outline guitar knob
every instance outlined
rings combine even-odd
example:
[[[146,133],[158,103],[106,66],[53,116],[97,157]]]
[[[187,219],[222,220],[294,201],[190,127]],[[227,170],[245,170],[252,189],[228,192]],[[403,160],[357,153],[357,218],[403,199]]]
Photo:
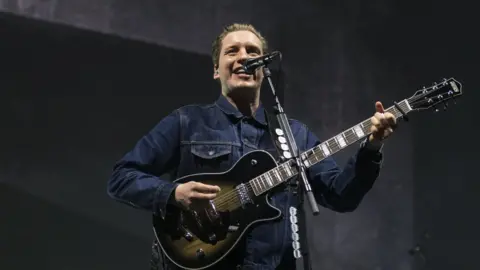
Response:
[[[196,254],[197,258],[199,259],[203,259],[205,256],[205,251],[204,253],[203,249],[199,248],[201,249],[197,249]]]
[[[213,233],[212,232],[209,236],[209,240],[211,243],[215,243],[217,242],[217,238],[215,234]]]
[[[193,236],[190,232],[186,232],[184,235],[184,238],[188,241],[190,242],[193,241]]]

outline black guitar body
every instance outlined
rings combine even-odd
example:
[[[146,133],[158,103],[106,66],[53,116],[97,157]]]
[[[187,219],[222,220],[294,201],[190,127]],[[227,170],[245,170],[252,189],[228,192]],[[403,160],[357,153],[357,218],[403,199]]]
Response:
[[[183,177],[174,182],[183,183],[194,181],[212,185],[217,185],[222,189],[216,199],[207,203],[195,205],[193,209],[174,211],[163,219],[159,216],[153,215],[153,221],[154,231],[161,248],[169,259],[181,268],[190,269],[204,269],[217,263],[231,251],[242,238],[249,227],[259,222],[274,220],[281,216],[281,212],[270,204],[267,193],[256,197],[252,189],[248,185],[248,181],[276,167],[277,164],[272,156],[267,152],[260,150],[248,153],[236,162],[232,168],[225,172],[219,173],[196,174]]]

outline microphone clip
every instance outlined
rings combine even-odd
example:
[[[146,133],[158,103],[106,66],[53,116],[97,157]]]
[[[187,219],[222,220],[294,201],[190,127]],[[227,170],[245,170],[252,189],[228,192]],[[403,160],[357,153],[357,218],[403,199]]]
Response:
[[[247,59],[242,65],[244,70],[247,74],[252,74],[259,68],[267,65],[272,62],[275,58],[279,56],[281,60],[281,54],[279,51],[275,51],[268,54],[263,55],[259,57]]]

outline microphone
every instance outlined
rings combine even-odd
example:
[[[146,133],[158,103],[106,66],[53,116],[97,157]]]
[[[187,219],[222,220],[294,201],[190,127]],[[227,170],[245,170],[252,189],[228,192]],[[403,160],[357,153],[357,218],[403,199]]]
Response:
[[[266,65],[273,61],[273,59],[280,55],[281,55],[279,51],[274,51],[274,52],[255,58],[248,59],[244,62],[243,67],[246,73],[253,74],[256,69],[258,68]]]

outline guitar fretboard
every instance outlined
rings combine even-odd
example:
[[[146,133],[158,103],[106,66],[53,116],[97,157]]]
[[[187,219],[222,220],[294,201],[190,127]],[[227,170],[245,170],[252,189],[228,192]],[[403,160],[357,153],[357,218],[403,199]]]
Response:
[[[370,130],[372,123],[370,119],[368,119],[342,132],[318,145],[317,146],[306,151],[301,154],[301,159],[306,167],[308,168],[354,143],[366,137],[370,134]],[[290,160],[263,174],[249,181],[249,186],[256,196],[260,195],[286,181],[297,174],[298,172],[292,161]],[[399,106],[405,114],[409,113],[412,109],[406,99],[398,103]],[[394,106],[384,110],[393,114],[396,119],[404,115]]]

